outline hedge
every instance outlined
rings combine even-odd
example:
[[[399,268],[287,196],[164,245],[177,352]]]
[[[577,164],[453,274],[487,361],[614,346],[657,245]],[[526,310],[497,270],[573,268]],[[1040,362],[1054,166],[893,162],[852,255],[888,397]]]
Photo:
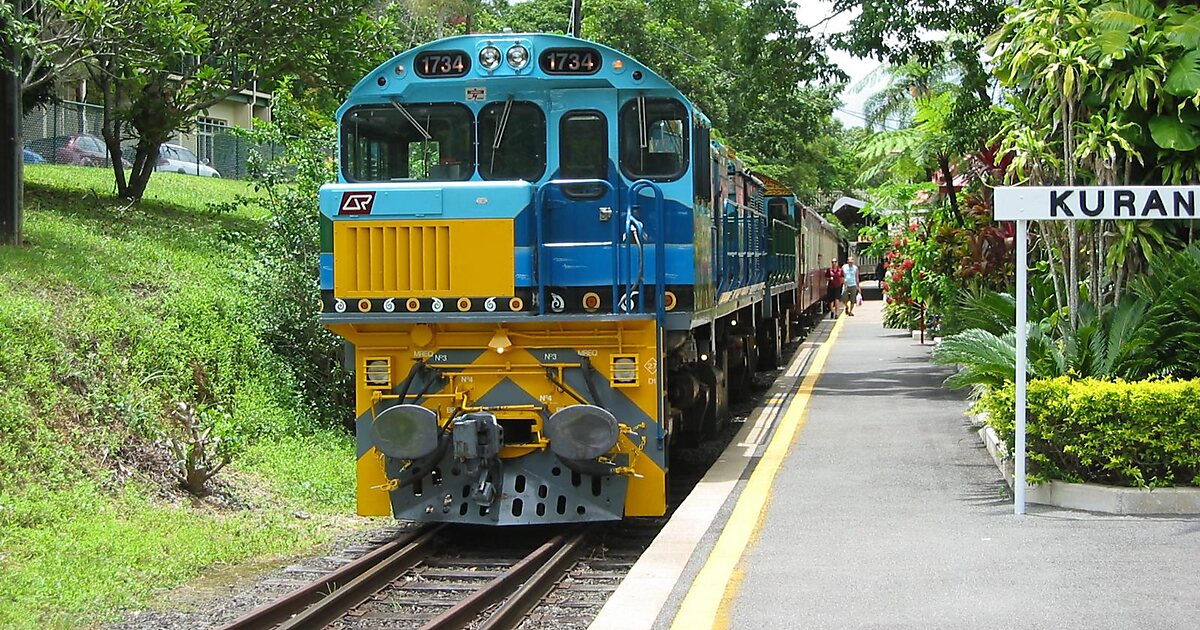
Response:
[[[1056,479],[1071,482],[1089,482],[1132,487],[1200,486],[1200,380],[1179,381],[1161,380],[1131,382],[1060,378],[1030,381],[1027,391],[1027,459],[1031,484]],[[1015,438],[1014,415],[1015,386],[993,388],[981,398],[974,409],[989,413],[988,422],[1013,451]]]

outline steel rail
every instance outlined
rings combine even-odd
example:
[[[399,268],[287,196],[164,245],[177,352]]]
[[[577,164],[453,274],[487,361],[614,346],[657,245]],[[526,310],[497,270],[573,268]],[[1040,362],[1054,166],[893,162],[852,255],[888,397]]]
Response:
[[[577,549],[586,537],[588,530],[584,527],[573,533],[569,532],[558,535],[539,547],[523,559],[514,565],[503,575],[494,579],[482,588],[422,626],[422,630],[459,630],[466,627],[491,606],[518,591],[534,576],[541,575],[552,562],[563,562],[563,551],[569,549]]]
[[[441,542],[439,535],[445,526],[441,525],[424,530],[413,540],[352,580],[278,626],[278,630],[291,630],[299,628],[321,628],[343,617],[345,613],[385,587],[428,556]]]
[[[565,544],[536,572],[480,625],[475,626],[475,630],[496,630],[515,629],[521,624],[527,614],[550,592],[567,573],[585,549],[590,533],[587,528],[578,532]]]
[[[221,627],[221,630],[256,630],[274,627],[340,588],[390,557],[403,550],[421,536],[429,533],[429,527],[404,534],[355,560],[308,584],[292,591],[283,597],[262,605]]]

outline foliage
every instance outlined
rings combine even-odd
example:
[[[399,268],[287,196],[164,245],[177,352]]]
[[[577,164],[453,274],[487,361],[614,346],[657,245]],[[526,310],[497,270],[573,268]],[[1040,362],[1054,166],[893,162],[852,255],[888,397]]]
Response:
[[[1160,256],[1151,272],[1140,277],[1133,285],[1134,294],[1149,307],[1141,331],[1145,340],[1146,358],[1149,362],[1147,371],[1154,374],[1171,375],[1178,378],[1200,378],[1200,294],[1196,289],[1200,284],[1200,244],[1193,244],[1182,250]]]
[[[913,63],[931,65],[942,59],[945,49],[941,42],[929,37],[930,32],[947,32],[956,34],[965,40],[964,48],[993,32],[1000,23],[1000,14],[1008,4],[998,0],[919,0],[903,3],[888,2],[881,0],[837,0],[833,6],[838,11],[853,11],[858,14],[851,21],[849,31],[833,38],[833,43],[838,47],[862,57],[873,57],[894,65]]]
[[[1162,257],[1157,265],[1134,284],[1134,290],[1115,303],[1098,307],[1088,302],[1082,303],[1075,326],[1070,325],[1064,309],[1056,307],[1051,288],[1040,274],[1031,274],[1031,296],[1028,302],[1028,319],[1031,324],[1028,352],[1030,372],[1041,377],[1064,376],[1136,379],[1155,377],[1195,378],[1200,372],[1200,299],[1194,290],[1200,281],[1200,243]],[[999,381],[1011,382],[1014,376],[1007,346],[1015,346],[1015,304],[1011,296],[986,289],[961,290],[952,311],[949,334],[934,355],[935,362],[962,365],[962,373],[949,380],[947,385],[997,385]],[[987,376],[975,379],[976,372]]]
[[[1041,320],[1033,318],[1027,348],[1029,374],[1045,378],[1064,376],[1103,378],[1142,378],[1163,372],[1152,358],[1151,334],[1146,330],[1147,304],[1128,297],[1120,303],[1097,310],[1089,304],[1082,310],[1080,323],[1072,329],[1056,314]],[[947,387],[977,386],[996,387],[1015,380],[1015,321],[1001,334],[977,328],[967,329],[944,338],[941,346],[933,352],[933,361],[940,364],[961,364],[960,371],[946,380]],[[991,298],[989,302],[1007,310],[1004,299]],[[990,324],[999,323],[995,318]]]
[[[1056,479],[1073,482],[1090,482],[1139,487],[1162,487],[1176,485],[1200,486],[1200,388],[1200,382],[1164,380],[1130,382],[1061,378],[1030,381],[1027,391],[1027,453],[1032,483]],[[989,422],[1012,451],[1014,439],[1014,389],[1011,384],[993,390],[980,399],[976,409],[989,413]]]
[[[1001,336],[979,329],[970,329],[942,339],[941,343],[932,351],[933,362],[939,364],[961,364],[959,371],[945,380],[945,386],[953,388],[960,388],[970,386],[998,387],[1013,381],[1015,373],[1015,342],[1011,332]]]
[[[911,330],[920,323],[920,309],[906,302],[889,301],[884,304],[882,317],[884,328]]]
[[[175,473],[182,487],[195,496],[200,496],[208,493],[207,482],[220,472],[231,460],[231,437],[213,433],[217,426],[198,412],[196,408],[180,402],[168,415],[172,428],[163,432],[163,437],[174,458]]]
[[[1189,183],[1200,179],[1200,101],[1200,69],[1196,49],[1200,42],[1200,13],[1195,6],[1146,0],[1026,0],[1006,10],[1004,24],[987,42],[997,76],[1005,90],[1004,123],[998,136],[1000,152],[1013,156],[1007,179],[1018,182],[1112,185]],[[1119,302],[1129,281],[1144,272],[1153,253],[1172,246],[1171,233],[1181,229],[1165,222],[1116,224],[1101,221],[1038,226],[1036,249],[1049,264],[1059,306],[1068,310],[1068,326],[1078,326],[1083,301],[1104,305]]]
[[[321,426],[332,427],[352,419],[348,414],[353,408],[353,393],[348,372],[342,366],[342,342],[319,323],[319,286],[315,270],[319,268],[318,191],[321,185],[335,180],[335,126],[330,118],[304,109],[290,94],[286,80],[273,107],[273,122],[259,125],[250,135],[257,142],[284,146],[283,154],[270,162],[251,161],[251,170],[267,196],[265,204],[271,214],[268,225],[257,242],[258,259],[252,274],[260,291],[256,294],[265,338],[279,357],[286,361],[304,399],[306,415],[320,420]]]
[[[1200,143],[1200,68],[1196,49],[1200,44],[1200,14],[1195,6],[1167,3],[1158,6],[1149,0],[1028,0],[1005,11],[1005,25],[989,38],[989,49],[995,58],[997,78],[1027,106],[1040,136],[1049,147],[1061,147],[1065,170],[1058,175],[1071,179],[1074,165],[1081,169],[1080,176],[1097,184],[1134,183],[1178,183],[1200,179],[1200,160],[1193,151]],[[1005,142],[1020,153],[1028,149],[1008,135]]]
[[[132,206],[113,197],[111,178],[101,169],[36,164],[27,168],[27,246],[0,248],[0,435],[0,589],[0,626],[23,628],[97,624],[211,568],[265,554],[294,553],[329,537],[330,514],[344,515],[353,501],[353,441],[347,435],[316,431],[318,423],[306,411],[287,363],[270,349],[260,319],[254,245],[267,224],[257,203],[214,214],[207,203],[259,197],[247,183],[165,173],[153,180],[143,201]],[[175,490],[170,457],[154,439],[167,428],[167,414],[176,400],[194,401],[219,433],[238,446],[228,467],[210,483],[215,495],[193,503]],[[296,508],[317,516],[309,521],[291,517]]]
[[[139,11],[138,28],[114,28],[113,36],[98,48],[86,67],[104,99],[103,135],[110,151],[119,196],[138,200],[155,169],[160,146],[178,132],[190,130],[196,115],[235,93],[276,81],[287,72],[316,65],[332,56],[340,60],[344,50],[356,51],[361,42],[342,41],[343,36],[360,33],[363,20],[351,24],[367,4],[366,0],[329,0],[310,6],[272,0],[255,0],[231,4],[214,0],[155,0],[149,3],[119,3],[129,11]],[[123,139],[137,140],[128,181],[121,159]]]

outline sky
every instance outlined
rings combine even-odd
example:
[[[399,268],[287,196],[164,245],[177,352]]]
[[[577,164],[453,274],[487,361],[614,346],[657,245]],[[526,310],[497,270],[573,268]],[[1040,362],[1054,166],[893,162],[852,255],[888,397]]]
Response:
[[[837,65],[851,77],[842,95],[844,105],[834,112],[835,117],[848,126],[863,126],[864,122],[862,116],[864,102],[873,92],[872,85],[876,82],[870,82],[858,90],[864,79],[879,67],[879,62],[872,59],[860,59],[842,51],[830,49],[827,52],[831,61]],[[798,21],[811,27],[829,17],[833,12],[832,3],[826,0],[799,0],[800,9],[797,13]],[[813,29],[814,34],[821,35],[842,32],[848,29],[850,20],[854,17],[855,13],[843,13]]]

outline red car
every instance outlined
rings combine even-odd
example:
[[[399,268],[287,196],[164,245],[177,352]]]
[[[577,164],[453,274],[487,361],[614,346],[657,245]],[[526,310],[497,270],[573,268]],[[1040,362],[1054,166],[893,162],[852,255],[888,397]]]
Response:
[[[110,166],[106,145],[102,139],[88,134],[77,134],[73,135],[31,140],[26,143],[25,147],[40,154],[52,163],[87,166]],[[127,169],[132,165],[129,161],[122,157],[122,163]]]

